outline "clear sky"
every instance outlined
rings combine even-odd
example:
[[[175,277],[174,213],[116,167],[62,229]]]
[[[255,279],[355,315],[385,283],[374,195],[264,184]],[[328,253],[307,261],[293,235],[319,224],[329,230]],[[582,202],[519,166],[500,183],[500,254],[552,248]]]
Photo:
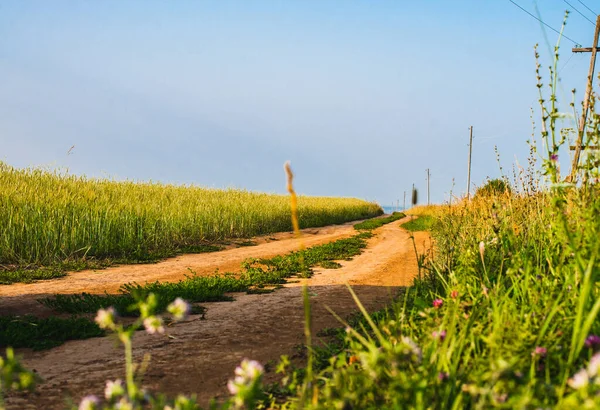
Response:
[[[533,47],[538,42],[545,57],[550,51],[539,23],[506,0],[274,1],[154,1],[0,0],[0,159],[14,166],[67,167],[72,173],[116,178],[194,184],[211,187],[236,187],[269,192],[285,193],[283,162],[291,159],[298,192],[309,195],[352,196],[390,205],[415,183],[425,201],[425,169],[431,168],[431,202],[446,201],[454,178],[456,194],[466,191],[469,125],[474,125],[472,183],[479,184],[500,174],[494,150],[496,144],[506,173],[516,160],[525,165],[531,128],[530,109],[537,101]],[[572,43],[564,39],[561,58],[562,100],[569,102],[572,87],[582,99],[590,54],[571,55]],[[591,46],[594,25],[572,11],[564,34],[585,46]],[[566,9],[571,9],[563,0],[540,0],[536,3],[543,20],[559,29]],[[577,0],[570,0],[571,4],[595,21],[595,17]],[[530,0],[514,0],[535,15],[535,4]],[[558,36],[547,29],[547,37],[553,45]],[[588,7],[600,9],[596,1],[586,0]]]

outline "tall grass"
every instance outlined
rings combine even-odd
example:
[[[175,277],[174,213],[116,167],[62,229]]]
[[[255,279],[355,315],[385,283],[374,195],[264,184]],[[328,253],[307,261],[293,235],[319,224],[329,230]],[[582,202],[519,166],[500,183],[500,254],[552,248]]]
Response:
[[[251,192],[233,189],[218,190],[191,186],[182,186],[102,180],[37,169],[16,169],[0,162],[0,264],[33,264],[48,265],[63,261],[87,257],[143,260],[170,253],[175,250],[227,238],[245,238],[258,235],[291,230],[289,202],[285,196]],[[315,227],[371,217],[383,213],[378,205],[357,199],[300,196],[298,200],[301,227]]]

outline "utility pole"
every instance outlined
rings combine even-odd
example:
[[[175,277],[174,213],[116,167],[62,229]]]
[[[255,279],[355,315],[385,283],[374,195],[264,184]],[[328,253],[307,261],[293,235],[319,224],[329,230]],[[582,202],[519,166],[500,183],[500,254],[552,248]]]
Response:
[[[598,43],[600,31],[600,15],[597,16],[593,45],[591,48],[573,48],[572,53],[587,52],[591,52],[590,66],[587,80],[587,85],[583,103],[583,108],[579,123],[578,136],[575,147],[570,147],[576,151],[575,152],[573,160],[571,173],[568,179],[571,183],[576,183],[576,178],[579,160],[585,133],[585,129],[591,94],[592,90],[596,56],[598,49]]]
[[[406,191],[404,191],[403,209],[403,211],[406,210]]]
[[[467,193],[467,201],[470,197],[470,190],[471,170],[472,149],[473,133],[473,126],[471,126],[470,129],[470,140],[469,147],[468,168],[468,172]]]
[[[430,170],[429,168],[426,170],[427,174],[427,204],[429,207],[430,203]]]

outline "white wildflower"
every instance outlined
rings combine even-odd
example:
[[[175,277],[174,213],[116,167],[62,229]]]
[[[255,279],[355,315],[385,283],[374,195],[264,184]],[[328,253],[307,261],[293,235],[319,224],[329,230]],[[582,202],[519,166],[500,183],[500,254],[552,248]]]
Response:
[[[254,384],[259,377],[263,374],[264,370],[263,366],[259,362],[252,360],[244,359],[234,372],[236,376],[233,380],[229,380],[227,385],[229,390],[232,395],[237,395],[242,389]]]
[[[115,320],[117,316],[115,309],[112,307],[105,309],[99,309],[95,318],[95,321],[101,329],[114,329],[115,325]]]
[[[258,361],[252,360],[244,359],[240,365],[235,370],[236,375],[244,377],[248,379],[254,380],[255,379],[262,374],[264,370],[262,366]]]
[[[105,389],[105,396],[107,400],[111,400],[111,399],[119,397],[126,393],[123,384],[123,382],[119,379],[118,379],[113,382],[114,381],[107,381]]]
[[[227,384],[228,389],[231,395],[237,395],[241,387],[232,380],[229,380]]]
[[[147,333],[152,334],[158,333],[161,334],[165,331],[162,320],[161,318],[154,316],[150,316],[145,319],[144,318],[143,324],[145,328]]]
[[[410,338],[405,336],[402,336],[401,341],[401,343],[408,347],[410,353],[417,358],[419,362],[421,361],[422,357],[422,352],[418,345]]]
[[[592,356],[588,365],[587,372],[589,377],[592,378],[598,375],[598,371],[600,370],[600,353],[597,353]]]
[[[568,381],[569,386],[574,389],[577,390],[581,389],[585,387],[589,384],[589,377],[587,371],[584,369],[582,369],[578,372],[571,378]]]
[[[115,404],[114,409],[119,410],[133,410],[134,408],[133,404],[126,398],[124,397],[123,396],[119,402]]]
[[[78,410],[93,410],[97,409],[100,402],[98,398],[99,397],[97,397],[93,395],[89,395],[84,397],[81,401],[79,405]]]
[[[181,320],[185,319],[190,312],[191,308],[189,304],[181,298],[177,297],[167,308],[167,311],[172,314],[175,320]]]

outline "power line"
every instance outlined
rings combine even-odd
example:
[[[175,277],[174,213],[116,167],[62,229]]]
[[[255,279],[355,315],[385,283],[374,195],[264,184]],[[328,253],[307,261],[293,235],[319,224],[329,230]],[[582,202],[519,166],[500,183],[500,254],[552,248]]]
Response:
[[[562,72],[562,71],[568,64],[572,58],[575,54],[576,53],[571,53],[570,57],[567,60],[563,66],[558,70],[557,74],[561,74],[559,73]]]
[[[572,53],[571,55],[563,65],[558,71],[558,75],[559,74],[564,70],[571,60],[572,58],[575,54],[579,54],[579,55],[579,59],[575,61],[571,65],[571,67],[574,67],[578,65],[583,59],[583,53],[580,54],[578,53]]]
[[[596,16],[599,14],[596,13],[592,10],[584,3],[580,0],[577,1],[580,3]]]
[[[512,0],[509,0],[510,2],[523,11],[544,25],[553,31],[560,35],[561,35],[560,31],[557,30],[546,23],[525,9],[516,3]],[[581,43],[575,41],[563,34],[562,35],[562,36],[573,43],[577,46],[581,46]]]
[[[583,17],[587,20],[593,25],[595,26],[595,23],[581,12],[567,1],[568,0],[564,0],[564,2],[572,8]]]

